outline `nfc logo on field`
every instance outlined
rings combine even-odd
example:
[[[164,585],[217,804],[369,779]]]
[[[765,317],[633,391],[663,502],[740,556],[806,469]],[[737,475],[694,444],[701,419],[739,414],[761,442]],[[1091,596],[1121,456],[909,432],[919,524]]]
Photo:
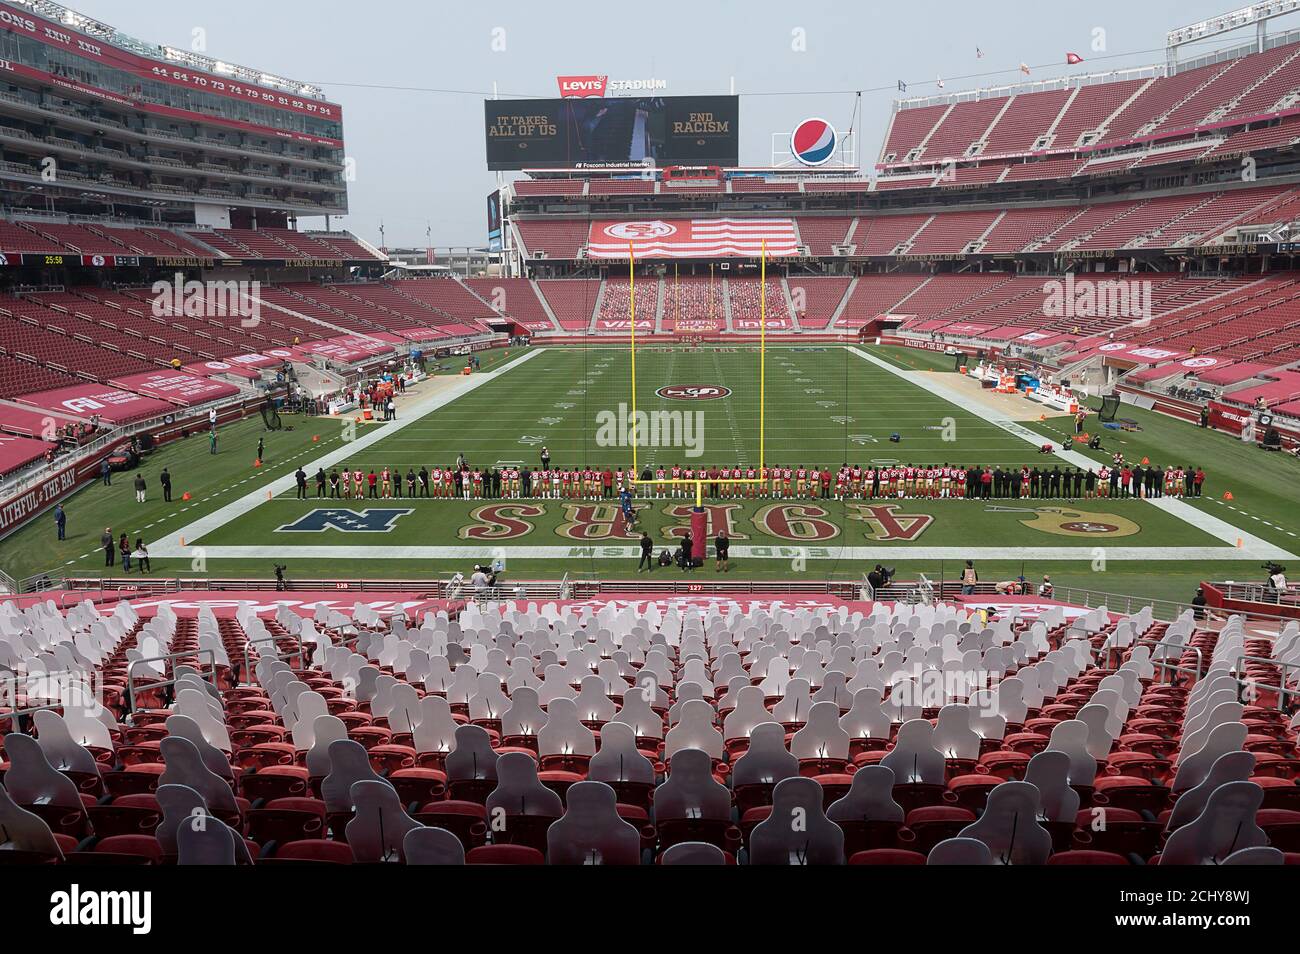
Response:
[[[669,385],[657,389],[656,395],[662,398],[678,400],[710,400],[722,398],[731,394],[731,390],[724,386],[696,385]]]
[[[368,508],[360,511],[348,509],[313,509],[292,523],[278,527],[275,532],[320,532],[329,529],[345,532],[380,533],[390,532],[399,518],[413,512],[412,508],[377,509]]]

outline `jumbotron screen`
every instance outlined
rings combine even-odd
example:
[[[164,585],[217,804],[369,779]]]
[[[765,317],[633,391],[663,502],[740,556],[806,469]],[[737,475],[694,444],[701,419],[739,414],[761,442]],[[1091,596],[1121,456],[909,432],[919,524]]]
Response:
[[[683,96],[673,97],[579,98],[525,100],[490,100],[485,102],[486,151],[489,171],[530,169],[651,162],[655,165],[709,165],[734,166],[738,164],[738,96]]]

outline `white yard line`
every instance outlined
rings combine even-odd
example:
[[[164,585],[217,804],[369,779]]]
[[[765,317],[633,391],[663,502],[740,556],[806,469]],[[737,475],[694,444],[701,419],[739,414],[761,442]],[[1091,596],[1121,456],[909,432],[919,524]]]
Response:
[[[905,546],[880,545],[868,547],[786,546],[732,545],[731,554],[738,558],[877,561],[882,560],[979,560],[1092,561],[1095,557],[1092,546],[1033,547]],[[485,546],[388,545],[362,548],[357,545],[303,545],[279,544],[272,546],[206,546],[202,548],[208,559],[333,559],[397,560],[472,559],[484,556]],[[1107,561],[1195,560],[1254,561],[1260,559],[1243,549],[1211,547],[1105,547]],[[636,558],[640,552],[637,546],[593,545],[511,546],[504,550],[508,559]],[[189,550],[177,547],[165,556],[190,556]],[[151,557],[161,555],[150,546]]]
[[[429,413],[496,379],[543,352],[543,348],[529,350],[520,358],[495,371],[473,374],[436,393],[402,407],[402,417],[374,429],[353,441],[304,465],[304,469],[310,471],[311,466],[326,468],[352,458],[370,446],[421,420]],[[170,533],[165,537],[148,544],[149,555],[157,557],[190,557],[194,541],[246,514],[266,501],[268,492],[274,496],[297,486],[294,474],[290,473],[269,482],[215,511]],[[282,547],[266,548],[268,553],[282,553]],[[216,556],[216,548],[204,548],[209,555]]]
[[[1145,502],[1232,546],[1236,556],[1194,556],[1190,555],[1208,548],[1149,548],[1166,550],[1173,559],[1300,559],[1286,550],[1196,508],[1176,497],[1144,498]],[[997,410],[971,407],[960,391],[943,383],[940,375],[924,372],[904,371],[855,347],[849,347],[850,351],[859,357],[936,396],[1038,447],[1048,443],[1056,447],[1060,442],[1048,438],[1018,422],[1010,420]],[[1096,462],[1076,452],[1060,448],[1055,451],[1056,456],[1077,467],[1087,469],[1098,466]],[[1115,552],[1115,548],[1105,547],[1108,557]]]

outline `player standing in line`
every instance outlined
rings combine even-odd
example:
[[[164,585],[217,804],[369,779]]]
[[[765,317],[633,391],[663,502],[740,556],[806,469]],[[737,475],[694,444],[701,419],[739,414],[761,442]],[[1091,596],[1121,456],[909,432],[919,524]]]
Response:
[[[788,466],[784,466],[781,470],[781,496],[786,499],[790,499],[793,480],[794,471]]]
[[[656,483],[654,490],[654,495],[655,499],[663,499],[665,491],[665,485],[661,483]],[[660,465],[655,469],[655,477],[656,481],[662,481],[666,479],[666,472],[664,466]]]
[[[807,469],[800,464],[795,470],[795,490],[798,497],[801,498],[805,496],[807,477]]]
[[[682,468],[677,464],[673,464],[670,471],[672,480],[676,481],[681,479],[682,475]],[[670,497],[676,498],[682,495],[683,489],[682,485],[678,484],[671,484]]]
[[[387,467],[383,467],[381,471],[381,479],[382,495],[383,499],[391,499],[392,495],[391,478],[390,472]]]
[[[355,499],[364,499],[364,473],[359,469],[353,471],[353,495]]]

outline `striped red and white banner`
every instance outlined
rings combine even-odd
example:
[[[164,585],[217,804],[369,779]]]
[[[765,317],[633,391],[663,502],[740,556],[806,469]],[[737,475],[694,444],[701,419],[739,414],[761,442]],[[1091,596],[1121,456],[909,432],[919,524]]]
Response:
[[[758,258],[765,241],[767,257],[797,256],[799,243],[793,220],[789,218],[718,218],[714,219],[665,219],[626,221],[603,220],[592,223],[588,244],[588,257],[603,259],[628,259],[630,244],[633,254],[640,259],[735,257]]]

